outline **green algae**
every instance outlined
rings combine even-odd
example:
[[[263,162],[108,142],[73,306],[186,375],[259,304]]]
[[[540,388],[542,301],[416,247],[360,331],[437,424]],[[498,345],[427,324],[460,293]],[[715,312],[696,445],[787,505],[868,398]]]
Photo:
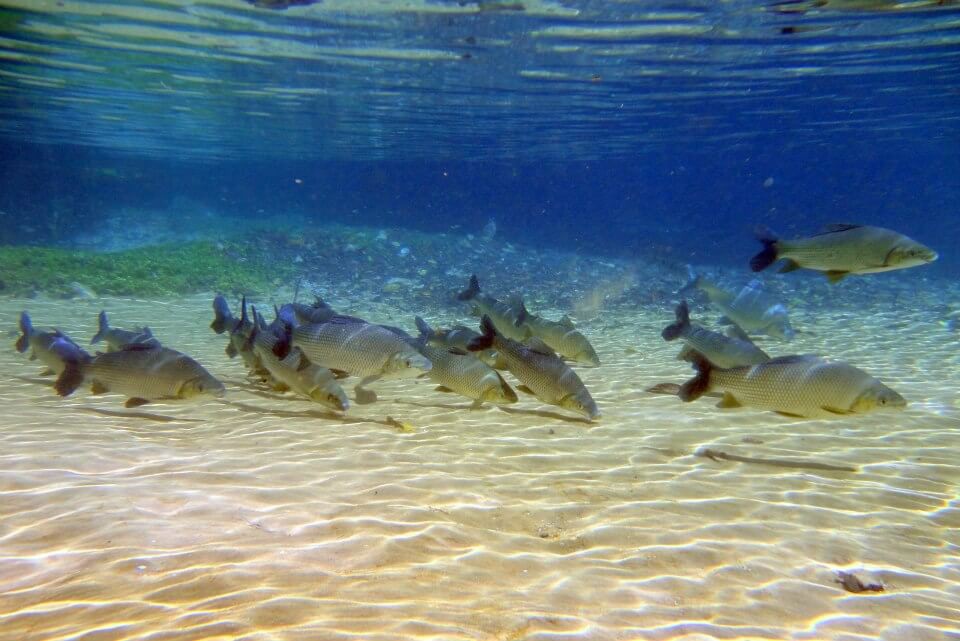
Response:
[[[30,296],[40,293],[52,296],[70,297],[75,295],[74,283],[78,283],[100,295],[130,296],[164,296],[214,291],[230,294],[265,292],[293,276],[293,270],[283,265],[269,264],[254,251],[252,257],[243,243],[215,244],[208,241],[171,245],[161,245],[111,253],[102,253],[38,247],[0,246],[0,294]]]

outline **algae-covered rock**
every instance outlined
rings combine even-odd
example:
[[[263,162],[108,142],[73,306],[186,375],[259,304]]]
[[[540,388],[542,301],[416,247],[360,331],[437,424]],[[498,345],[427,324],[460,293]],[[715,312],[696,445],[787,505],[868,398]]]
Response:
[[[4,283],[3,294],[23,296],[41,292],[53,296],[71,297],[75,295],[75,282],[103,295],[134,296],[160,296],[210,291],[233,292],[268,292],[274,279],[293,278],[293,269],[284,265],[266,264],[263,259],[246,258],[243,245],[228,247],[207,241],[173,245],[164,245],[112,253],[101,253],[37,247],[15,246],[0,246],[0,270]]]

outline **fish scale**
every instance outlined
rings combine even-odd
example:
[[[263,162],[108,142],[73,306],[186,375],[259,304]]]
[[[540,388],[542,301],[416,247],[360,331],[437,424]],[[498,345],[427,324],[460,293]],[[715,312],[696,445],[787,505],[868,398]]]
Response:
[[[542,401],[549,404],[556,404],[565,397],[572,395],[581,395],[592,404],[593,400],[580,379],[573,370],[555,355],[540,352],[498,334],[493,338],[493,345],[503,356],[510,371]]]
[[[164,348],[146,350],[110,352],[98,354],[85,369],[85,378],[99,383],[108,390],[134,398],[151,398],[176,397],[185,381],[208,374],[200,364],[184,354]]]
[[[846,363],[827,361],[816,356],[775,359],[755,366],[711,370],[708,389],[729,392],[739,403],[754,408],[771,410],[803,416],[827,416],[849,410],[864,392],[881,383],[868,374]]]
[[[319,366],[345,371],[360,377],[381,374],[388,360],[393,354],[410,349],[406,342],[392,332],[377,325],[362,323],[326,323],[302,325],[293,330],[292,345],[298,347],[311,362]]]
[[[425,344],[420,346],[420,352],[432,362],[433,366],[428,375],[431,380],[464,396],[477,400],[493,400],[485,397],[491,394],[497,394],[499,402],[516,402],[516,398],[503,379],[495,370],[474,355],[452,353],[447,349]]]

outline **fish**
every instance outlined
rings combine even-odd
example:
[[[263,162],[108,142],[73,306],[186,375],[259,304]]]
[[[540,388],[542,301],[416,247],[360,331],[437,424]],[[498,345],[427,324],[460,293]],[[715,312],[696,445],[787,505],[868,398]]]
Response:
[[[204,396],[221,397],[225,394],[225,386],[195,360],[175,350],[159,346],[137,343],[132,343],[112,352],[100,353],[84,363],[68,365],[60,375],[54,386],[58,394],[64,397],[70,396],[81,385],[90,383],[93,394],[112,392],[128,396],[125,407],[135,407],[157,400],[185,400]]]
[[[725,369],[715,368],[706,358],[698,358],[694,364],[697,374],[680,386],[679,395],[684,402],[690,402],[709,392],[723,392],[723,397],[717,407],[737,407],[742,406],[773,411],[783,415],[807,418],[828,418],[847,417],[869,413],[881,409],[903,409],[907,402],[902,396],[862,370],[844,362],[832,361],[813,355],[793,355],[774,358],[762,364]]]
[[[315,301],[311,306],[296,302],[288,304],[294,313],[298,324],[301,323],[319,323],[324,322],[338,314],[334,309],[319,297],[316,297]]]
[[[449,329],[435,329],[430,326],[420,317],[416,317],[415,321],[421,336],[425,336],[429,344],[447,348],[454,348],[467,351],[467,346],[471,340],[480,336],[478,332],[463,325],[455,325]],[[475,356],[495,369],[502,370],[508,369],[504,360],[494,349],[475,351]]]
[[[234,358],[239,355],[250,373],[261,379],[268,379],[269,375],[250,345],[248,339],[253,328],[253,324],[247,315],[247,308],[245,295],[241,301],[241,318],[234,317],[225,298],[219,294],[213,301],[215,318],[210,327],[218,334],[229,332],[228,336],[229,340],[225,352],[230,359]]]
[[[274,354],[284,359],[293,347],[299,348],[307,359],[319,366],[342,371],[363,378],[358,385],[359,389],[379,379],[414,377],[430,371],[432,363],[409,344],[409,336],[405,337],[388,328],[349,317],[335,316],[323,323],[303,324],[291,330],[277,341],[273,348]]]
[[[27,311],[21,311],[19,325],[21,334],[15,344],[16,350],[21,353],[30,352],[29,360],[39,360],[46,368],[41,375],[48,375],[61,374],[70,362],[81,363],[89,359],[89,355],[76,343],[65,334],[57,329],[50,332],[39,331],[34,328],[31,317]]]
[[[472,275],[469,280],[468,287],[457,295],[457,300],[470,302],[481,315],[485,315],[489,317],[500,334],[505,337],[518,341],[526,340],[530,336],[528,327],[521,327],[516,324],[518,316],[517,309],[508,303],[502,302],[491,296],[481,291],[476,275]]]
[[[928,264],[938,259],[938,252],[898,232],[884,228],[857,224],[830,224],[818,235],[791,240],[780,240],[769,228],[759,227],[756,231],[756,236],[764,248],[750,260],[750,268],[756,272],[762,271],[778,260],[785,261],[780,273],[803,269],[822,272],[831,284],[836,283],[851,274],[868,274],[903,269]]]
[[[98,331],[90,341],[91,346],[103,340],[107,345],[107,351],[117,351],[125,345],[135,343],[141,343],[159,346],[160,342],[154,337],[150,328],[145,326],[139,329],[131,330],[126,330],[110,327],[106,313],[103,309],[98,316]]]
[[[568,360],[587,367],[597,367],[601,364],[599,357],[588,339],[574,327],[572,320],[567,316],[563,316],[559,322],[548,320],[528,312],[523,301],[519,300],[516,324],[521,327],[526,326],[530,334],[542,341],[558,354]]]
[[[522,382],[519,390],[533,395],[541,401],[578,413],[592,421],[598,419],[601,415],[596,403],[579,377],[552,349],[536,337],[530,338],[526,344],[511,339],[499,333],[490,317],[485,314],[481,321],[482,334],[471,341],[467,348],[471,351],[478,351],[492,347],[505,357],[510,371]]]
[[[254,307],[253,314],[258,320],[247,339],[262,365],[277,383],[294,392],[332,409],[343,412],[348,410],[350,406],[348,398],[331,370],[311,363],[298,348],[293,348],[282,360],[273,353],[273,348],[280,339],[269,326],[265,328]]]
[[[420,317],[416,317],[416,323],[421,333],[414,343],[420,353],[431,361],[432,366],[426,376],[438,385],[437,391],[456,393],[474,400],[473,408],[478,408],[485,402],[496,404],[511,404],[517,402],[518,398],[516,393],[497,371],[470,352],[457,347],[438,346],[430,342],[429,326]]]
[[[754,279],[737,293],[723,288],[704,277],[691,272],[691,280],[681,289],[679,294],[694,288],[704,291],[710,301],[720,309],[724,315],[720,322],[724,324],[734,324],[748,332],[761,332],[788,342],[794,338],[795,332],[791,325],[786,307],[765,291],[761,281]]]
[[[682,339],[687,347],[681,354],[680,359],[687,360],[693,359],[695,354],[700,354],[716,367],[724,369],[739,366],[759,364],[767,361],[771,358],[753,343],[745,334],[740,337],[733,337],[719,333],[691,323],[689,315],[689,308],[686,300],[682,300],[675,310],[676,321],[664,328],[661,335],[666,342]]]

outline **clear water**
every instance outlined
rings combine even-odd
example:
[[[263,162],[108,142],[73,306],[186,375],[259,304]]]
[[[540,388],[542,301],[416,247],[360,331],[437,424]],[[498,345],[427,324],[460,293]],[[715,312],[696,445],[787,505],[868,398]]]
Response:
[[[960,193],[960,6],[953,2],[829,0],[825,3],[568,1],[515,3],[333,0],[275,11],[238,0],[123,2],[0,0],[0,327],[14,341],[20,309],[86,343],[101,308],[122,328],[149,324],[164,343],[193,355],[228,386],[226,399],[125,409],[116,394],[56,397],[38,365],[10,348],[0,354],[0,639],[960,639],[958,368]],[[474,271],[492,294],[522,293],[531,308],[553,319],[570,313],[601,355],[601,368],[577,370],[605,414],[589,426],[527,396],[508,410],[481,409],[418,380],[379,383],[379,401],[335,417],[316,405],[257,386],[209,328],[212,294],[248,295],[263,309],[315,290],[342,311],[411,330],[415,313],[438,325],[477,322],[453,297]],[[771,354],[817,353],[862,367],[905,395],[908,410],[837,420],[805,420],[648,394],[646,386],[688,378],[690,370],[660,337],[691,265],[733,288],[747,284],[758,223],[789,236],[808,234],[831,222],[856,222],[895,228],[940,250],[935,264],[828,285],[814,273],[761,274],[765,287],[787,305],[799,336],[791,343],[758,338]],[[141,251],[189,242],[221,254],[171,266]],[[840,571],[883,584],[884,592],[851,593],[836,582]],[[694,316],[711,325],[720,314],[701,297],[694,297]],[[183,290],[145,294],[148,285],[169,279]],[[256,286],[224,278],[233,272],[263,276]],[[104,273],[101,256],[125,273]]]

